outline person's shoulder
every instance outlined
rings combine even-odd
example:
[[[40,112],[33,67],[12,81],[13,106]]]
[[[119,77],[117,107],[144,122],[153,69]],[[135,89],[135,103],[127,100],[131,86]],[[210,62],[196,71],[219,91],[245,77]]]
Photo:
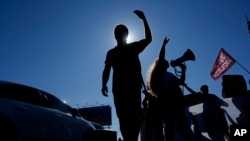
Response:
[[[118,51],[118,47],[116,46],[114,47],[110,49],[109,49],[107,53],[109,54],[116,51],[117,49]]]
[[[139,41],[135,41],[128,43],[128,45],[132,45],[139,44]]]
[[[210,94],[203,94],[206,99],[206,100],[211,101],[216,101],[220,98],[218,97],[214,94],[208,93]]]
[[[139,43],[136,41],[128,43],[127,43],[126,47],[128,48],[132,48],[133,47],[138,46]]]
[[[218,97],[214,94],[210,93],[208,95],[211,97],[217,98]]]

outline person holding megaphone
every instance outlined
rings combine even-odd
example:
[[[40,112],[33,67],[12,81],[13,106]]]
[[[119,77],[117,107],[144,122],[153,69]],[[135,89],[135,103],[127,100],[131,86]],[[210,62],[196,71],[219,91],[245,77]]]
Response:
[[[184,99],[184,95],[181,90],[180,85],[184,84],[185,80],[186,65],[182,63],[177,64],[181,69],[182,74],[181,72],[180,78],[179,78],[172,73],[168,71],[169,65],[170,67],[169,63],[165,58],[165,47],[167,43],[168,43],[170,39],[166,37],[165,37],[160,51],[158,59],[156,59],[150,67],[148,73],[147,83],[149,90],[150,94],[156,97],[157,98],[158,106],[158,110],[160,110],[159,116],[160,116],[164,124],[164,131],[165,137],[167,141],[174,141],[175,135],[174,137],[175,123],[176,123],[182,134],[185,141],[190,141],[192,140],[191,135],[191,129],[189,128],[187,120],[185,114]]]

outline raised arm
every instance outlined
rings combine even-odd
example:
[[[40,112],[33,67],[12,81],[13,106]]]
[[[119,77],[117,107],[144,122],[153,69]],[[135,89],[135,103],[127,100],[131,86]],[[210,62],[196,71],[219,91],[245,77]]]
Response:
[[[164,60],[165,58],[165,47],[167,43],[168,43],[170,39],[166,37],[165,37],[163,41],[163,42],[159,55],[159,60]]]
[[[194,91],[193,89],[188,86],[186,85],[188,84],[183,84],[183,85],[189,92],[193,94],[197,94],[199,92]]]
[[[139,10],[135,10],[134,12],[139,18],[143,20],[145,33],[145,39],[142,40],[143,44],[145,44],[144,47],[145,48],[148,44],[152,42],[152,37],[151,30],[149,26],[148,22],[143,12]]]

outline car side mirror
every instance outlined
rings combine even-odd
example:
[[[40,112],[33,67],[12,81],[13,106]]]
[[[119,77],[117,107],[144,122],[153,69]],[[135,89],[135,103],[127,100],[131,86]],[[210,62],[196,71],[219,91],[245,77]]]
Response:
[[[73,117],[76,117],[78,114],[79,116],[78,111],[76,108],[72,108],[72,111],[71,112]]]

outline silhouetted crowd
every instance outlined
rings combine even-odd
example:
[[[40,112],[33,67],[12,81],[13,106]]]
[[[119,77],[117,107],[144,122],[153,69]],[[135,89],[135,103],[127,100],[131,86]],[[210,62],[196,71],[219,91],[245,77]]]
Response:
[[[159,55],[148,69],[146,86],[144,83],[141,71],[141,66],[139,58],[139,54],[152,42],[152,38],[151,31],[146,18],[143,12],[139,10],[135,10],[134,13],[143,21],[145,32],[145,38],[131,43],[127,43],[127,39],[129,32],[127,27],[122,24],[117,25],[114,30],[114,35],[117,42],[116,46],[108,51],[106,55],[105,65],[103,70],[102,81],[102,93],[104,96],[108,96],[108,89],[107,85],[111,70],[113,70],[112,85],[112,90],[115,108],[119,123],[120,130],[124,141],[138,141],[139,134],[142,126],[144,127],[144,132],[140,134],[147,141],[175,141],[176,128],[181,133],[181,137],[186,141],[192,141],[192,131],[186,113],[186,107],[201,103],[203,103],[203,113],[204,123],[206,126],[206,130],[212,140],[216,140],[216,135],[214,128],[219,129],[223,135],[229,136],[228,129],[226,125],[212,127],[213,124],[221,125],[221,121],[225,121],[221,115],[222,113],[220,106],[224,104],[216,95],[209,93],[208,85],[201,85],[200,92],[196,92],[185,84],[186,70],[185,59],[181,58],[176,59],[175,62],[169,62],[165,57],[165,50],[166,46],[170,40],[167,36],[164,38],[160,50]],[[168,71],[169,66],[180,67],[181,71],[179,76]],[[197,131],[197,136],[201,136],[195,118],[191,119],[195,126],[193,130]],[[186,88],[191,93],[185,97],[183,93],[182,86]],[[144,97],[143,101],[141,95],[142,89],[143,88]],[[213,102],[213,105],[209,104],[207,105],[204,103],[210,103]],[[217,115],[214,114],[215,111]]]

